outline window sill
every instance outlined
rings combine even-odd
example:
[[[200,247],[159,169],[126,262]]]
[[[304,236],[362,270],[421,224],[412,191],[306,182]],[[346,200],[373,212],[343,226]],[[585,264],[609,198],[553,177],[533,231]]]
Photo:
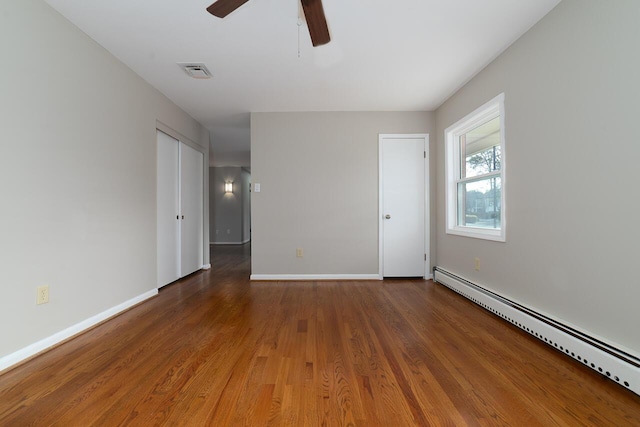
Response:
[[[449,234],[473,238],[488,240],[492,241],[505,242],[506,240],[503,230],[487,229],[478,228],[470,227],[456,227],[454,228],[447,228],[446,233]]]

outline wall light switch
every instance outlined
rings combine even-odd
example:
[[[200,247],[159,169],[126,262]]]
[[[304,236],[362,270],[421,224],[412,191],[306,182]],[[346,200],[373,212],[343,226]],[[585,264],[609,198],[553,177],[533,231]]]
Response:
[[[254,190],[257,194],[258,193],[261,191],[261,184],[259,183],[255,183],[254,186]]]

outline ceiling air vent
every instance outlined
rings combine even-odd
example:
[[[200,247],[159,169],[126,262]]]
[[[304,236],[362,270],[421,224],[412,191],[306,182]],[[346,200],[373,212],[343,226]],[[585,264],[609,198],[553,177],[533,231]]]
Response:
[[[203,63],[177,63],[187,74],[193,78],[200,79],[207,79],[211,78],[211,73]]]

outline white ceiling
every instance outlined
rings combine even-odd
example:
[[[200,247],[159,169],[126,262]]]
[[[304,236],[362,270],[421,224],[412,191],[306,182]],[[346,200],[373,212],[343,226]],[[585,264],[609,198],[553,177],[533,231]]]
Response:
[[[313,48],[305,24],[300,27],[300,58],[298,54],[298,0],[252,0],[222,20],[204,10],[214,0],[44,0],[211,131],[212,149],[218,159],[235,158],[227,162],[242,162],[240,153],[249,151],[249,112],[301,111],[431,111],[437,107],[556,5],[558,0],[323,0],[332,40],[328,45]],[[177,66],[177,62],[204,62],[214,77],[208,80],[193,80]]]

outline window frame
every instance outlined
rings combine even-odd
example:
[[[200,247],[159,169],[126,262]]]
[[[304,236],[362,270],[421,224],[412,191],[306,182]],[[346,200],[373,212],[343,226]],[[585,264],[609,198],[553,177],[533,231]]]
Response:
[[[456,235],[489,240],[502,242],[506,242],[506,195],[505,168],[506,164],[504,92],[497,96],[445,129],[444,133],[445,141],[445,173],[447,181],[446,189],[446,233]],[[458,183],[467,183],[500,177],[501,186],[500,197],[500,229],[492,229],[458,224]],[[460,136],[495,118],[500,116],[500,172],[494,171],[469,178],[460,178],[463,161],[459,141]]]

